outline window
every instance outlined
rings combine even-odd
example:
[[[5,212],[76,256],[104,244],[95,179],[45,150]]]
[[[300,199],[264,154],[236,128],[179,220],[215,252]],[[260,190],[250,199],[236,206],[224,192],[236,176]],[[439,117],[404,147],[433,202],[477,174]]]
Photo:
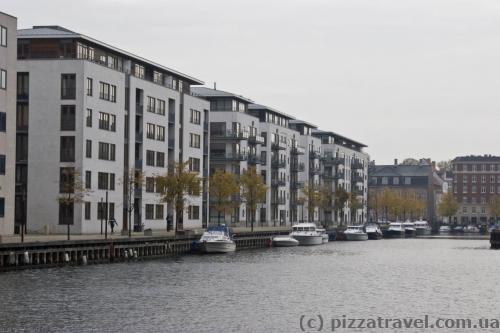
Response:
[[[397,177],[393,177],[393,185],[399,185],[399,178]]]
[[[157,125],[156,128],[156,139],[159,141],[165,141],[165,128],[166,127]]]
[[[92,158],[92,141],[90,140],[86,140],[86,158]]]
[[[189,170],[192,172],[200,172],[200,159],[196,158],[189,158]]]
[[[411,177],[405,177],[404,180],[405,185],[411,185]]]
[[[481,176],[481,181],[482,183],[486,183],[486,176],[484,175]]]
[[[157,113],[161,115],[165,115],[165,105],[166,105],[164,100],[158,99],[157,100]]]
[[[199,218],[199,206],[195,206],[191,205],[188,210],[188,218],[194,220],[200,219]]]
[[[74,131],[75,129],[75,105],[61,105],[61,131]]]
[[[109,205],[109,211],[108,215],[109,219],[114,219],[115,217],[115,204],[112,202],[110,202]]]
[[[75,99],[76,93],[76,74],[61,74],[61,99]]]
[[[481,207],[481,213],[484,214],[486,213],[486,208],[485,207]]]
[[[490,178],[490,183],[495,183],[495,181],[496,177],[493,175],[491,175]]]
[[[155,152],[153,151],[147,150],[146,153],[146,165],[149,166],[155,166]]]
[[[156,219],[158,220],[162,220],[164,215],[164,209],[163,205],[161,205],[157,204],[156,207]]]
[[[115,144],[111,144],[107,143],[99,142],[99,159],[104,160],[114,161],[115,159]]]
[[[462,212],[465,213],[467,213],[467,207],[465,206],[462,207]]]
[[[29,124],[29,109],[28,104],[17,103],[16,126],[18,131],[19,130],[24,131],[28,130]]]
[[[0,132],[6,132],[6,113],[4,112],[0,112]]]
[[[115,85],[111,85],[110,96],[110,101],[112,102],[116,102],[116,87]]]
[[[91,171],[86,171],[85,174],[85,188],[87,189],[91,189]]]
[[[110,128],[110,116],[108,113],[100,112],[99,113],[99,129],[109,130]]]
[[[108,208],[109,212],[106,211],[106,204],[107,203],[103,202],[104,203],[98,202],[97,207],[97,219],[106,219],[106,215],[110,219],[114,218],[114,203],[109,203]]]
[[[6,157],[5,155],[0,155],[0,175],[5,175],[5,171]]]
[[[476,185],[473,185],[471,191],[473,194],[476,193],[477,193],[477,189]]]
[[[5,213],[5,200],[2,196],[0,199],[0,217],[4,217]]]
[[[75,137],[73,136],[62,136],[60,139],[60,162],[75,162]]]
[[[382,177],[382,185],[387,185],[388,183],[388,177]]]
[[[495,186],[490,186],[490,193],[494,194],[495,192]]]
[[[92,109],[87,109],[86,112],[86,126],[88,127],[92,127]]]
[[[7,28],[3,26],[0,26],[0,46],[7,47]]]
[[[164,167],[165,165],[165,153],[161,152],[157,152],[156,155],[156,166],[159,167]]]
[[[135,76],[142,79],[144,78],[144,75],[145,71],[144,66],[138,65],[139,64],[134,64],[134,76]]]
[[[6,70],[0,69],[0,89],[6,89],[7,87],[7,74]]]
[[[472,183],[476,183],[477,181],[477,176],[476,175],[472,175],[471,177],[472,179]]]
[[[59,178],[60,193],[74,193],[74,176],[75,172],[73,167],[61,167],[60,170],[60,180]]]
[[[200,124],[201,122],[201,112],[196,110],[191,109],[190,112],[191,112],[190,117],[190,122],[194,124]]]
[[[146,192],[154,193],[155,189],[155,181],[153,177],[146,177]]]
[[[99,95],[100,99],[107,100],[107,101],[116,102],[116,86],[104,82],[100,82],[100,93]]]
[[[148,220],[150,220],[154,219],[154,211],[155,205],[153,204],[146,204],[145,207],[146,219]]]
[[[156,103],[156,99],[152,97],[148,96],[147,99],[147,111],[153,113],[157,112],[156,111],[156,106],[155,108]]]
[[[89,202],[85,202],[84,207],[84,212],[85,220],[90,220],[91,218],[91,203]]]
[[[481,186],[481,192],[482,194],[486,193],[486,186]]]
[[[98,189],[101,190],[108,190],[109,181],[109,177],[108,173],[100,172],[98,174]]]
[[[74,222],[74,207],[73,203],[59,203],[59,224],[62,225],[72,225]]]
[[[200,148],[200,135],[192,133],[190,133],[190,147],[196,148]]]
[[[86,92],[87,96],[92,96],[93,94],[93,79],[91,78],[87,78],[86,83]]]
[[[155,83],[162,84],[163,80],[163,74],[159,72],[155,71],[153,71],[153,80]]]
[[[17,95],[22,99],[28,99],[29,95],[29,73],[18,73],[17,76]]]
[[[155,125],[153,124],[147,123],[147,130],[146,137],[149,139],[155,139]]]

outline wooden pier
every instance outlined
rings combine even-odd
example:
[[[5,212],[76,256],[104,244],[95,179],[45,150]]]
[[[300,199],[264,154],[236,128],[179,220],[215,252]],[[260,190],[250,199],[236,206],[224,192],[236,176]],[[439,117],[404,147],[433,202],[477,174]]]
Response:
[[[152,237],[147,237],[111,239],[38,242],[0,244],[0,271],[20,269],[49,267],[67,265],[81,265],[107,263],[134,260],[150,259],[192,253],[194,249],[194,243],[200,236],[165,237]],[[290,232],[281,230],[275,231],[243,232],[235,234],[235,240],[238,250],[269,247],[274,236]]]

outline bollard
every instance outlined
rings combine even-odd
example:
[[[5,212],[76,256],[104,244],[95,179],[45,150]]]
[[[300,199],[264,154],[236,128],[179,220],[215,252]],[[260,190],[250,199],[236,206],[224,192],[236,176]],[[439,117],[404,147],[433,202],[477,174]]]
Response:
[[[134,250],[133,254],[134,252],[134,258],[138,258],[138,254],[137,250]]]
[[[23,255],[23,263],[25,264],[29,264],[30,262],[29,255],[27,251],[25,251]]]
[[[87,257],[88,256],[84,255],[82,257],[82,265],[87,265]]]
[[[65,262],[69,262],[69,254],[66,252],[64,255],[64,260]]]
[[[129,249],[129,256],[132,257],[134,256],[134,252],[133,249]]]
[[[9,254],[9,264],[11,265],[15,265],[16,263],[16,257],[15,253],[11,251]]]
[[[129,250],[125,249],[124,254],[124,258],[127,259],[128,257],[128,251]]]

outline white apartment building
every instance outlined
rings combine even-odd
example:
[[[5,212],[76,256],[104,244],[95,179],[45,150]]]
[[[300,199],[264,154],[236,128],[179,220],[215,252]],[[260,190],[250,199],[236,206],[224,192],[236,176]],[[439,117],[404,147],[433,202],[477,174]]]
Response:
[[[131,224],[136,231],[142,228],[166,229],[166,218],[169,214],[175,219],[174,209],[159,199],[153,176],[166,173],[173,161],[188,161],[192,171],[198,172],[201,178],[208,175],[208,131],[209,105],[207,101],[190,95],[191,85],[204,84],[201,81],[87,36],[56,26],[42,26],[18,31],[18,86],[22,87],[17,102],[18,133],[17,140],[18,149],[16,175],[23,182],[20,188],[28,195],[16,197],[16,223],[26,223],[29,232],[64,232],[67,224],[72,224],[72,233],[97,233],[101,231],[101,221],[106,216],[105,198],[108,193],[108,217],[117,219],[117,230],[124,230]],[[180,228],[195,228],[206,224],[208,208],[207,199],[201,191],[186,198],[188,207],[183,217],[178,219]],[[82,202],[70,207],[59,204],[57,198],[64,195],[62,185],[73,170],[80,174],[87,192]],[[146,180],[134,191],[132,220],[128,221],[128,197],[127,180],[133,172],[143,174]]]
[[[367,146],[331,131],[313,130],[313,135],[321,139],[322,149],[321,165],[322,169],[322,184],[331,185],[334,192],[338,186],[342,186],[347,192],[356,194],[358,199],[362,203],[362,208],[358,209],[354,212],[355,216],[351,216],[351,210],[348,203],[336,219],[334,213],[330,210],[323,212],[323,219],[328,222],[333,223],[335,222],[344,224],[349,223],[353,224],[358,223],[363,223],[367,221],[368,170],[369,160],[369,155],[362,150]]]
[[[289,120],[289,127],[299,132],[297,154],[292,154],[293,162],[291,166],[292,177],[295,170],[297,174],[297,186],[294,187],[292,183],[292,199],[295,195],[298,200],[294,199],[291,202],[292,222],[301,222],[312,221],[317,222],[320,218],[318,206],[314,210],[314,216],[309,217],[308,203],[302,190],[301,190],[306,184],[317,188],[320,184],[320,175],[321,169],[320,165],[321,147],[321,139],[312,135],[313,130],[317,130],[317,126],[302,120]],[[297,191],[293,191],[295,188]],[[296,156],[299,158],[294,158]]]
[[[194,94],[210,101],[210,174],[219,169],[234,174],[238,177],[246,169],[252,166],[256,167],[257,173],[261,173],[261,149],[264,139],[261,135],[259,119],[248,113],[248,106],[252,101],[242,96],[220,90],[203,87],[196,87],[192,88]],[[247,213],[245,203],[241,201],[239,196],[235,196],[231,199],[235,202],[234,210],[220,213],[220,222],[233,225],[249,225],[251,215]],[[210,223],[214,224],[218,223],[219,213],[212,207],[210,211]],[[256,223],[261,224],[260,215],[256,214]]]
[[[16,111],[16,61],[17,45],[16,40],[17,18],[4,13],[0,12],[0,239],[2,235],[9,235],[14,233],[14,209],[15,177],[15,141]]]

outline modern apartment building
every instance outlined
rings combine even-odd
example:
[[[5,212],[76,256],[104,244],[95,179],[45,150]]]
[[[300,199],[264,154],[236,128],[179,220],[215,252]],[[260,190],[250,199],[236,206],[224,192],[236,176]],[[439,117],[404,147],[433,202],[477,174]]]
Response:
[[[456,157],[451,163],[453,175],[453,193],[460,206],[455,222],[463,225],[472,224],[485,224],[494,221],[495,217],[490,214],[488,206],[491,200],[500,196],[500,157],[489,155],[477,156],[472,155]]]
[[[253,102],[242,96],[219,90],[202,87],[193,87],[193,94],[206,99],[210,102],[210,175],[217,169],[239,176],[248,166],[255,166],[258,173],[261,173],[261,164],[267,161],[261,159],[261,147],[265,142],[260,133],[259,119],[249,114],[247,106]],[[221,214],[222,222],[233,225],[243,225],[248,224],[250,216],[246,211],[246,204],[240,200],[240,195],[236,195],[231,199],[235,204],[232,210]],[[211,223],[217,223],[219,212],[212,208],[209,215]],[[260,215],[256,217],[256,222],[260,222]]]
[[[17,139],[16,176],[20,184],[16,193],[16,224],[26,223],[29,232],[63,232],[67,224],[71,224],[73,233],[95,233],[101,231],[101,221],[108,210],[108,217],[116,219],[119,229],[126,229],[129,224],[136,230],[142,228],[166,229],[166,218],[169,213],[175,219],[174,209],[159,199],[153,176],[166,173],[173,161],[189,161],[190,168],[202,177],[208,175],[208,134],[209,102],[190,94],[191,85],[200,85],[202,81],[92,38],[58,26],[40,26],[18,31],[18,58]],[[181,221],[180,228],[200,227],[206,223],[208,216],[207,196],[195,192],[186,199],[188,207]],[[58,197],[65,195],[64,185],[73,173],[80,174],[87,192],[82,203],[63,205],[58,202]],[[134,174],[144,175],[144,181],[133,193],[133,206],[129,207],[128,180]],[[128,211],[133,209],[132,220],[128,221]],[[107,193],[109,205],[104,204]]]
[[[303,120],[289,120],[289,127],[298,132],[299,136],[296,140],[297,143],[292,150],[291,172],[292,175],[290,209],[292,218],[292,222],[319,221],[320,218],[318,206],[314,210],[314,216],[309,217],[308,203],[302,190],[307,185],[316,188],[320,185],[321,161],[321,139],[312,134],[318,127]]]
[[[313,135],[320,138],[322,147],[321,166],[322,184],[332,187],[333,193],[339,185],[343,187],[347,192],[355,194],[362,207],[353,212],[354,216],[351,216],[351,210],[348,202],[343,210],[339,212],[339,216],[335,217],[335,213],[329,209],[322,212],[322,219],[329,223],[345,224],[348,223],[362,223],[367,221],[368,176],[369,155],[362,150],[368,146],[354,140],[330,131],[313,130]]]
[[[17,47],[16,40],[17,18],[4,13],[0,12],[0,236],[5,235],[9,235],[14,233],[14,203],[15,181],[15,156],[16,96],[16,59]]]

